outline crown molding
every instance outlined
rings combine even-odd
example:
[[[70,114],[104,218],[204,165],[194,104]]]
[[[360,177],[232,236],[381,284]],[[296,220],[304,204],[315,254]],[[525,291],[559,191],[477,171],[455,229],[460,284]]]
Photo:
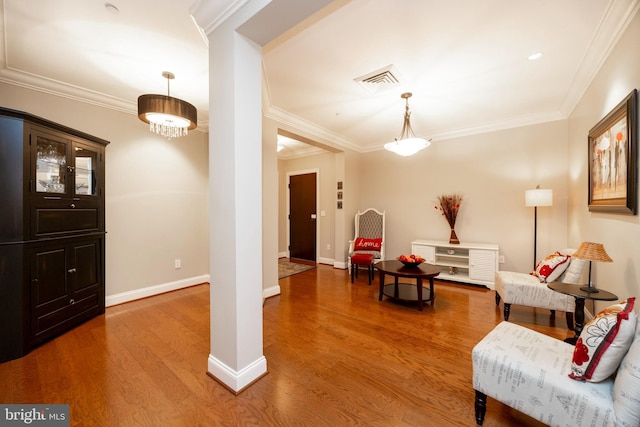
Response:
[[[439,133],[431,136],[432,142],[464,137],[522,127],[536,125],[560,120],[564,120],[568,117],[558,111],[557,112],[545,113],[532,115],[528,115],[478,126],[458,129]],[[379,149],[382,149],[383,145],[379,145]]]
[[[0,70],[0,81],[8,84],[56,96],[122,112],[127,113],[135,113],[135,103],[88,89],[29,73],[9,67]]]
[[[312,139],[339,149],[348,149],[360,153],[367,153],[385,149],[383,144],[363,147],[354,141],[292,114],[275,106],[266,104],[271,101],[267,93],[263,93],[264,116],[304,132]],[[557,110],[557,112],[529,115],[477,126],[451,130],[431,135],[431,141],[439,141],[486,133],[566,119],[568,117]],[[269,89],[264,86],[264,92]]]
[[[361,153],[365,152],[365,149],[354,141],[304,119],[290,113],[275,106],[265,104],[263,107],[263,113],[265,117],[272,119],[295,129],[303,131],[308,137],[318,142],[335,148],[352,150]]]
[[[232,16],[240,9],[252,0],[240,0],[214,1],[210,1],[196,0],[189,9],[190,14],[197,24],[203,31],[206,35],[210,34],[223,24],[224,22]],[[269,0],[265,3],[271,2]]]
[[[47,78],[8,67],[0,68],[0,82],[30,90],[66,99],[137,116],[137,102],[126,100],[77,86],[72,85],[56,80]],[[208,116],[206,120],[198,120],[198,126],[195,131],[207,132],[209,123]]]
[[[640,0],[611,0],[605,15],[600,23],[587,51],[580,64],[565,98],[560,107],[560,111],[566,118],[570,115],[603,65],[640,8]]]
[[[317,154],[327,153],[328,151],[318,147],[310,146],[309,148],[301,150],[296,150],[290,154],[283,154],[282,152],[278,153],[277,158],[280,160],[288,160],[300,158],[309,156]]]

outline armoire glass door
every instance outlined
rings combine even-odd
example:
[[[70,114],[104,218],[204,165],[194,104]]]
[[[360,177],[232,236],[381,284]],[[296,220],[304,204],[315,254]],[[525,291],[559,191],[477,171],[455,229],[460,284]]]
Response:
[[[79,145],[74,147],[75,157],[75,195],[95,195],[97,183],[96,182],[98,158],[98,153],[95,151]]]
[[[39,134],[35,134],[36,140],[36,192],[45,193],[66,194],[67,190],[67,149],[69,141],[62,139],[55,139]]]

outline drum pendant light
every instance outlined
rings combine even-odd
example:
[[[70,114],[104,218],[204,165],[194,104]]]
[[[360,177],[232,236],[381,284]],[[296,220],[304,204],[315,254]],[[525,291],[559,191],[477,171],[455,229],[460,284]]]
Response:
[[[170,96],[170,80],[175,78],[173,73],[165,71],[161,75],[167,79],[167,95],[149,94],[141,95],[138,99],[138,118],[149,125],[151,131],[171,139],[172,138],[184,136],[188,134],[188,130],[194,130],[197,126],[197,110],[193,105],[185,101]]]

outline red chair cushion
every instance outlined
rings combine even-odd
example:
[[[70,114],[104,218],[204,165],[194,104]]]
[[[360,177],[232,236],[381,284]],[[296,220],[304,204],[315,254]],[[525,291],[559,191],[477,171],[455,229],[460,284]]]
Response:
[[[371,265],[373,262],[374,256],[371,254],[355,254],[351,256],[351,262],[352,264],[363,265]]]

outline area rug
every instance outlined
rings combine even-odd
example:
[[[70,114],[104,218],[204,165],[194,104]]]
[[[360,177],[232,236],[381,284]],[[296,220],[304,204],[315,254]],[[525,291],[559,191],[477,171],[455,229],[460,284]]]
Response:
[[[312,269],[316,268],[315,266],[311,265],[302,264],[291,262],[285,259],[280,259],[278,262],[278,275],[279,279],[303,272]]]

